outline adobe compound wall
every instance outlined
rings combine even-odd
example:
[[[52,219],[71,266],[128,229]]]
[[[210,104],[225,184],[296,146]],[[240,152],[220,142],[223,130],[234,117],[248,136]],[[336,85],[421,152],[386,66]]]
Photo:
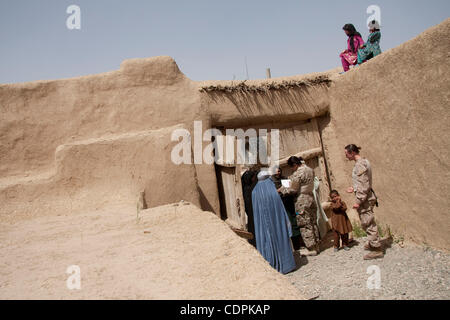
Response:
[[[205,126],[209,125],[207,114],[202,111],[197,84],[183,76],[172,57],[156,57],[155,58],[128,60],[122,63],[120,70],[103,74],[71,79],[6,85],[0,85],[0,106],[1,110],[0,135],[0,215],[9,214],[27,216],[45,214],[65,208],[75,209],[93,205],[100,206],[119,201],[136,202],[141,190],[145,190],[147,205],[152,206],[176,202],[183,199],[210,211],[219,211],[217,191],[211,187],[215,182],[214,168],[207,165],[177,166],[171,162],[170,151],[176,143],[171,141],[171,132],[177,128],[185,128],[191,132],[194,120],[205,120]]]
[[[330,156],[330,164],[335,188],[344,191],[351,185],[351,172],[353,164],[345,160],[343,148],[350,142],[362,147],[361,154],[369,159],[373,168],[374,189],[380,199],[380,207],[375,209],[378,221],[391,227],[394,234],[403,235],[407,238],[439,248],[448,250],[450,246],[450,196],[450,75],[450,43],[444,40],[450,38],[450,18],[443,23],[428,30],[417,37],[377,57],[347,74],[335,78],[330,89],[330,105],[331,123],[323,132],[326,153]]]
[[[350,185],[352,163],[346,162],[343,152],[345,144],[354,143],[362,146],[362,155],[370,158],[374,173],[374,187],[382,204],[376,211],[378,220],[409,239],[446,250],[450,249],[449,222],[449,85],[449,48],[450,18],[414,39],[381,55],[344,75],[338,75],[338,70],[316,74],[279,79],[248,81],[246,86],[265,88],[270,83],[281,85],[289,81],[306,82],[296,88],[264,89],[249,92],[218,90],[206,92],[201,88],[216,86],[236,86],[229,81],[195,82],[184,77],[171,57],[160,57],[125,61],[119,70],[103,74],[72,79],[7,85],[0,85],[0,217],[3,221],[55,212],[105,206],[114,202],[136,203],[140,191],[145,190],[145,199],[149,207],[186,200],[208,211],[220,212],[214,166],[205,164],[175,165],[170,161],[170,154],[176,142],[171,141],[171,133],[177,128],[185,128],[193,133],[193,120],[202,120],[204,129],[217,125],[241,126],[271,122],[301,121],[328,114],[332,120],[319,123],[332,185],[342,193]],[[351,204],[352,196],[345,195],[345,200]]]

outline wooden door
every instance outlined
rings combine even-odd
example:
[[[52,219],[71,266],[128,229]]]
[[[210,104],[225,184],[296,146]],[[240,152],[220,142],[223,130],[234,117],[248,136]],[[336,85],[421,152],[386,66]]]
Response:
[[[219,194],[221,209],[221,218],[229,225],[234,228],[242,230],[247,230],[247,217],[245,213],[245,209],[243,199],[240,170],[239,166],[230,166],[216,165],[216,169],[219,187]]]

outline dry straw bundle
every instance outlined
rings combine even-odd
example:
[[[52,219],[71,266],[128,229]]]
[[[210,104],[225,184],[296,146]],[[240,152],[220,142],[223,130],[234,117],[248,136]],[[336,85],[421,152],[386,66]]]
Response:
[[[214,85],[202,86],[199,90],[202,92],[214,92],[233,93],[240,92],[238,93],[247,92],[266,92],[272,90],[288,90],[294,88],[303,88],[309,86],[319,85],[324,84],[328,84],[332,81],[326,76],[319,76],[313,79],[303,80],[285,80],[277,82],[276,81],[259,83],[260,84],[246,84],[246,80],[240,82],[235,84],[231,83],[230,85]]]

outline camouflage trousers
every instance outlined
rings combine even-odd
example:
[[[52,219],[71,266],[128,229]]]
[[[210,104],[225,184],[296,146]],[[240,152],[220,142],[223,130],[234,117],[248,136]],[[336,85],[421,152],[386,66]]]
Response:
[[[375,218],[373,210],[375,203],[374,201],[366,201],[361,204],[357,211],[359,215],[361,226],[367,235],[368,241],[370,246],[374,248],[380,248],[381,245],[379,237],[378,230],[375,220]]]
[[[308,195],[301,195],[296,203],[296,211],[300,214],[296,215],[297,224],[300,229],[301,236],[307,248],[311,249],[320,242],[320,235],[319,230],[317,224],[317,207],[313,197]]]

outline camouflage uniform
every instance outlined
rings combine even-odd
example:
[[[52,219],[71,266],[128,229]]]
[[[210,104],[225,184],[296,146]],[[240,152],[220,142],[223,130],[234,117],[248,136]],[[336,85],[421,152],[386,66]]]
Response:
[[[379,239],[378,230],[375,220],[373,209],[376,202],[376,198],[372,190],[372,173],[370,163],[367,159],[360,158],[356,162],[352,174],[353,186],[356,197],[356,203],[359,204],[358,212],[362,227],[367,234],[369,246],[376,249],[381,247]]]
[[[319,230],[316,222],[317,220],[317,208],[313,194],[314,184],[314,171],[303,163],[289,178],[292,182],[290,188],[282,187],[280,191],[284,195],[290,194],[295,196],[295,209],[298,214],[296,215],[297,224],[300,228],[302,238],[307,248],[312,249],[319,243],[320,239]]]

